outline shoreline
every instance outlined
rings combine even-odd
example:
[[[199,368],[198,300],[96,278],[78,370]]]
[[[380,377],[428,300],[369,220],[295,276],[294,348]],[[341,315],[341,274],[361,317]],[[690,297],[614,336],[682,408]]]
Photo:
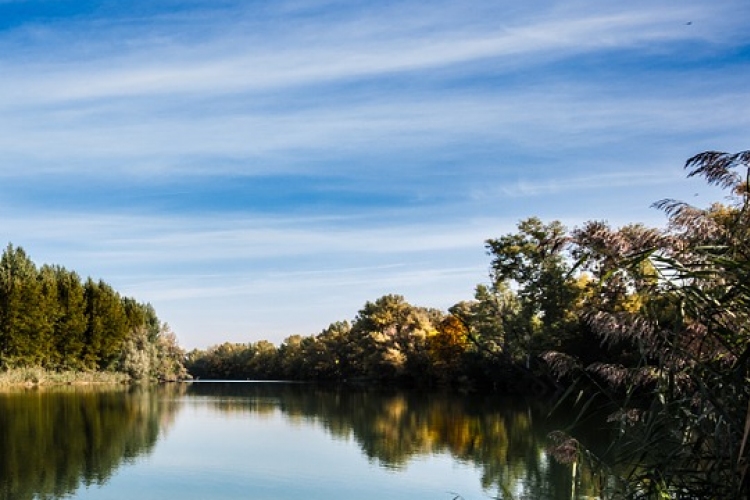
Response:
[[[114,372],[81,371],[69,370],[60,371],[50,370],[39,367],[25,367],[0,370],[0,389],[17,387],[26,388],[35,388],[49,386],[60,386],[113,385],[122,385],[132,383],[132,378],[126,374]]]

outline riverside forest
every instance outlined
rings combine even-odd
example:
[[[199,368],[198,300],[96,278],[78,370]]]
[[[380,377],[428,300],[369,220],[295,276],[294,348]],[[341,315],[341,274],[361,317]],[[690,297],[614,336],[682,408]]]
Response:
[[[571,427],[549,433],[549,448],[560,463],[586,467],[599,478],[601,495],[622,498],[746,498],[750,493],[748,466],[750,427],[750,151],[735,153],[708,151],[690,158],[684,166],[687,173],[723,190],[726,198],[702,208],[668,198],[654,204],[668,219],[663,229],[634,224],[614,228],[603,221],[591,221],[572,229],[533,217],[520,221],[515,232],[486,240],[490,282],[476,287],[474,298],[453,305],[446,311],[413,305],[400,295],[386,295],[364,304],[352,321],[336,321],[317,335],[292,335],[277,346],[265,340],[243,344],[227,343],[185,353],[151,306],[121,295],[103,281],[86,280],[60,266],[36,266],[22,248],[8,245],[0,259],[0,368],[6,378],[18,373],[23,382],[38,383],[58,372],[119,374],[132,381],[200,379],[273,380],[311,381],[370,387],[401,387],[531,395],[575,406],[578,417]],[[594,410],[605,415],[612,428],[612,446],[593,452],[576,431]]]

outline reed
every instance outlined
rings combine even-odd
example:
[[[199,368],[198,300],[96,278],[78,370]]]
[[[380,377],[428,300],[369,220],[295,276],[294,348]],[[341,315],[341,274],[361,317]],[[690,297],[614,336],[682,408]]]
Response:
[[[7,369],[0,371],[0,387],[56,385],[114,384],[121,384],[130,382],[130,377],[126,374],[114,372],[80,371],[65,370],[61,371],[51,370],[36,366]]]

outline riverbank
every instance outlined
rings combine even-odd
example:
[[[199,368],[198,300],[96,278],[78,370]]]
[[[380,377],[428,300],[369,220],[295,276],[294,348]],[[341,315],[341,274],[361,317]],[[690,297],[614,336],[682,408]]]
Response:
[[[82,371],[53,371],[38,367],[24,367],[4,370],[0,371],[0,387],[13,387],[24,386],[28,387],[54,385],[77,385],[100,384],[121,384],[128,383],[132,380],[127,374],[112,372]]]

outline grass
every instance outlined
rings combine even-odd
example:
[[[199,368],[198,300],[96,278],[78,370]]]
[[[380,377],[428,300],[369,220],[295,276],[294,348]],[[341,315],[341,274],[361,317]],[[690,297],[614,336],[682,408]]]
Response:
[[[25,367],[0,370],[0,387],[25,386],[58,385],[116,384],[122,384],[130,381],[130,377],[122,373],[87,371],[53,371],[38,367]]]

